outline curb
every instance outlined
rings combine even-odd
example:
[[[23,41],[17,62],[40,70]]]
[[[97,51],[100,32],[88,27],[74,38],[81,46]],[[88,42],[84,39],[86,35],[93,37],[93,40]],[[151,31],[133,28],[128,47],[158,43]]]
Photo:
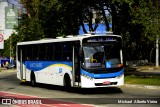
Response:
[[[135,70],[140,71],[153,70],[160,70],[160,68],[152,67],[148,67],[150,68],[138,68]]]
[[[124,87],[139,88],[149,89],[153,89],[160,90],[160,86],[155,86],[145,85],[141,85],[129,84],[124,84]]]

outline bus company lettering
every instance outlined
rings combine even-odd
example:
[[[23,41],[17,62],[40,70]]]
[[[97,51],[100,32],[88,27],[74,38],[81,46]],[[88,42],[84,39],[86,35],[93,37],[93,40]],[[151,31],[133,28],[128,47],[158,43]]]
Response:
[[[32,68],[42,68],[42,63],[30,63],[29,67]]]

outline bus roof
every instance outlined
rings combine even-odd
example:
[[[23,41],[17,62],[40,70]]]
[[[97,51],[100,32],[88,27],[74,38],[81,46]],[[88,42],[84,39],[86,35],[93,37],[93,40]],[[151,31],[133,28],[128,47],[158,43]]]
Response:
[[[17,45],[27,45],[34,44],[49,43],[58,42],[73,41],[81,41],[85,38],[93,37],[104,36],[109,36],[122,37],[120,35],[106,34],[97,34],[99,35],[95,34],[93,35],[89,34],[85,34],[83,35],[79,35],[67,38],[68,37],[64,38],[57,39],[51,38],[44,39],[33,41],[28,41],[22,42],[18,42]]]

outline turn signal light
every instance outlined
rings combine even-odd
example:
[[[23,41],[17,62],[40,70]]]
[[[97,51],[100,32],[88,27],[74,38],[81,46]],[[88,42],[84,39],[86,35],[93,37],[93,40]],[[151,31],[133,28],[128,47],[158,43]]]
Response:
[[[122,64],[118,64],[118,67],[122,67],[124,65]]]

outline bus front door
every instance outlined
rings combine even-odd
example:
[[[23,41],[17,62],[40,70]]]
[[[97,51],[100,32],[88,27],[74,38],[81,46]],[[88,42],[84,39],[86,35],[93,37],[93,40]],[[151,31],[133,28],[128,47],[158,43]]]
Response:
[[[74,46],[73,49],[73,78],[72,76],[73,80],[73,87],[79,87],[80,85],[80,67],[79,54],[79,47],[78,46]]]

